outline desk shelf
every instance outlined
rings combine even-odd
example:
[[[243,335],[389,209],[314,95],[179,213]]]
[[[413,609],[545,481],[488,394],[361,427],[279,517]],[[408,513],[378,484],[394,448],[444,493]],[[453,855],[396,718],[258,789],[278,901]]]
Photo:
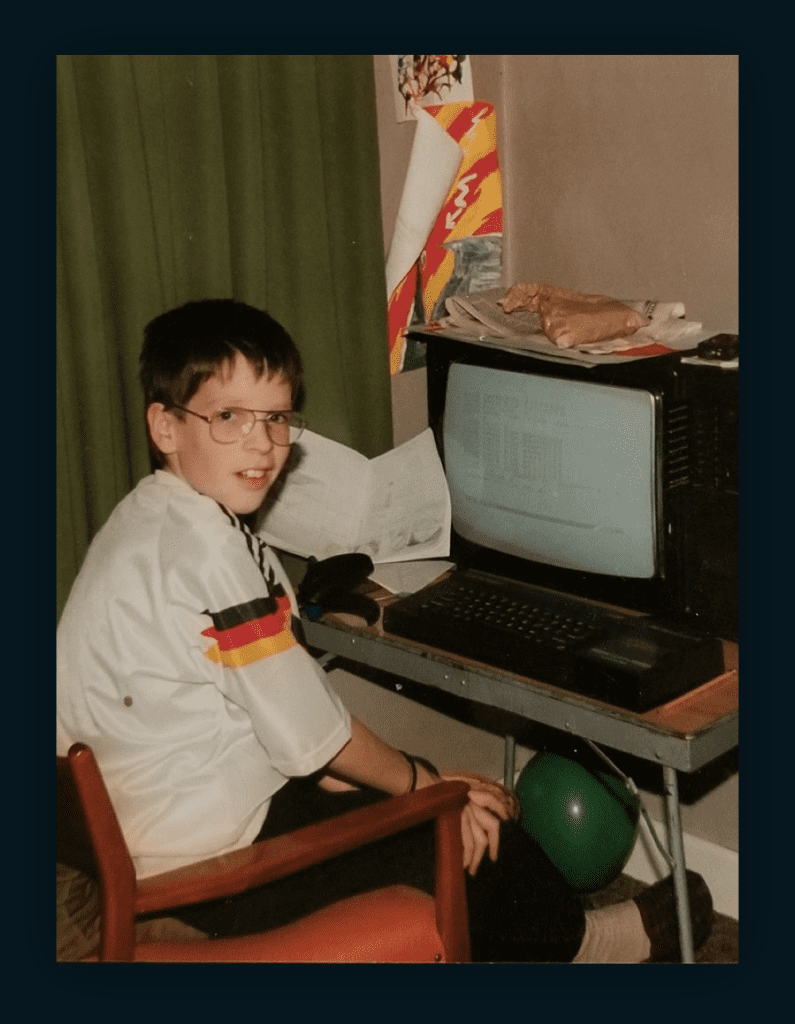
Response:
[[[739,743],[737,645],[725,642],[726,673],[692,691],[644,714],[636,713],[426,646],[383,633],[379,627],[352,626],[341,621],[317,622],[302,620],[308,645],[332,654],[505,711],[683,772],[693,772]]]

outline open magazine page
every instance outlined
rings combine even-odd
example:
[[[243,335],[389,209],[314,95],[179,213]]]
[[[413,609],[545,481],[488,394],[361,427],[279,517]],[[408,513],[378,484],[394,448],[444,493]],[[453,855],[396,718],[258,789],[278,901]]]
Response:
[[[368,494],[370,460],[354,450],[306,430],[295,447],[297,466],[287,471],[281,482],[273,489],[257,531],[260,537],[274,547],[304,557],[314,556],[319,559],[355,550]]]
[[[370,495],[360,534],[358,550],[368,553],[375,563],[444,557],[449,553],[451,510],[448,488],[431,429],[426,429],[422,434],[370,462]]]
[[[371,460],[354,450],[306,430],[297,446],[301,455],[296,467],[288,472],[267,505],[257,531],[260,537],[272,546],[299,556],[322,559],[341,553],[360,551],[369,554],[374,563],[444,557],[449,553],[451,515],[448,489],[430,428],[403,445]]]

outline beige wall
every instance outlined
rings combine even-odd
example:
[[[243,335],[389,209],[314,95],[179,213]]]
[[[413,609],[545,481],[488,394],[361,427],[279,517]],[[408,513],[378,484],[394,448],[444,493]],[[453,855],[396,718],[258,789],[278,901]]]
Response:
[[[580,291],[605,293],[620,298],[654,298],[684,301],[688,317],[719,329],[736,329],[738,320],[737,159],[737,60],[736,56],[641,55],[473,55],[475,97],[495,103],[505,208],[504,283],[541,279]],[[471,767],[499,776],[502,767],[500,738],[430,712],[394,694],[388,694],[347,675],[339,681],[349,705],[385,736],[403,746],[413,741],[448,767],[464,758]],[[396,122],[386,57],[374,57],[378,108],[385,252],[389,247],[410,154],[415,125]],[[737,773],[683,810],[683,827],[691,834],[736,852],[739,845]],[[424,369],[393,378],[395,443],[410,438],[426,426]],[[651,815],[662,819],[661,800],[646,794]],[[520,766],[531,753],[523,748],[517,753]]]
[[[733,331],[738,325],[738,72],[736,55],[543,55],[504,57],[504,188],[508,206],[506,280],[547,280],[575,290],[607,294],[619,298],[655,298],[685,302],[688,318]]]

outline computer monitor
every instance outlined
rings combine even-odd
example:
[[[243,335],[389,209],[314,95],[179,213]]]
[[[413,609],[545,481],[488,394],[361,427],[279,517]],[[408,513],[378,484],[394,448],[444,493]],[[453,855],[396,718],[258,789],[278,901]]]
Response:
[[[543,360],[528,354],[426,334],[429,418],[444,466],[452,503],[451,555],[459,564],[619,606],[721,631],[726,638],[737,631],[736,622],[711,622],[703,567],[704,505],[697,492],[699,394],[678,354],[598,366]],[[736,607],[736,573],[728,583]]]

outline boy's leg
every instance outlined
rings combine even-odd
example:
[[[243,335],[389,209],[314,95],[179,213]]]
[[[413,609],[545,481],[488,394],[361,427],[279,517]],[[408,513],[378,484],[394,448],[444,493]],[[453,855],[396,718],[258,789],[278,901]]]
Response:
[[[653,886],[635,899],[585,914],[580,896],[571,890],[538,845],[512,821],[501,826],[499,858],[493,863],[486,854],[474,878],[466,875],[473,962],[569,962],[630,963],[665,951],[666,942],[673,937],[672,951],[676,954],[677,928],[675,901]],[[408,884],[432,894],[434,882],[434,824],[428,823],[233,899],[206,904],[173,915],[212,935],[246,934],[286,924],[340,899],[391,884]],[[274,799],[259,839],[266,839],[386,798],[381,792],[364,790],[333,794],[322,791],[312,779],[291,780]],[[711,897],[699,875],[687,879],[699,931],[696,946],[707,937],[711,921]]]
[[[433,892],[433,824],[429,823],[304,870],[257,889],[233,897],[178,910],[174,915],[214,937],[247,934],[288,924],[338,900],[390,884],[410,884],[429,892]],[[331,794],[318,787],[316,777],[292,779],[273,797],[266,820],[255,842],[266,840],[361,807],[369,806],[385,799],[385,794],[369,788]]]
[[[485,855],[474,878],[466,875],[473,962],[570,962],[578,952],[585,932],[585,914],[582,898],[568,885],[537,843],[514,822],[508,821],[501,825],[498,859],[494,863]]]
[[[481,961],[570,961],[578,951],[586,928],[581,899],[568,887],[537,845],[515,823],[505,823],[501,830],[500,855],[494,864],[486,855],[474,879],[466,875],[473,959]],[[434,883],[434,836],[431,822],[240,896],[180,911],[178,917],[212,935],[244,934],[286,924],[340,899],[391,884],[408,884],[432,894]],[[269,838],[358,807],[367,806],[384,799],[384,793],[366,789],[343,793],[326,793],[311,778],[291,780],[274,798],[258,840]]]

